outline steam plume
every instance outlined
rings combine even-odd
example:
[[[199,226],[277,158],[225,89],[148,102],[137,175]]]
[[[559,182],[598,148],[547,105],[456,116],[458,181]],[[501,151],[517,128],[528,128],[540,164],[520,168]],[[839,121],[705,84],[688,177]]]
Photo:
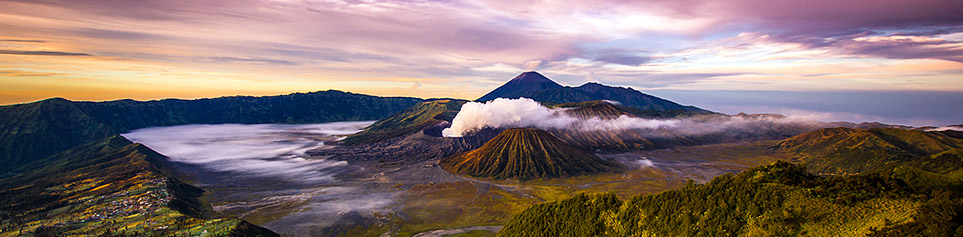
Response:
[[[499,98],[485,103],[471,102],[465,104],[453,120],[451,127],[443,130],[443,135],[447,137],[461,137],[467,133],[488,127],[494,128],[513,127],[533,127],[543,129],[562,129],[603,130],[616,130],[638,128],[654,128],[675,126],[678,121],[666,120],[643,119],[625,116],[621,116],[615,119],[602,119],[594,118],[586,120],[581,120],[567,114],[561,109],[552,109],[545,107],[531,99],[526,98],[512,99]]]
[[[553,109],[543,106],[537,102],[528,98],[510,99],[499,98],[486,103],[470,102],[465,104],[453,120],[452,126],[442,131],[443,135],[447,137],[461,137],[468,133],[485,128],[498,128],[531,127],[549,130],[556,129],[586,131],[609,131],[632,130],[641,131],[648,136],[660,136],[666,132],[679,135],[694,135],[712,133],[730,130],[757,131],[771,130],[777,125],[790,123],[816,127],[827,126],[819,122],[775,115],[753,116],[703,116],[680,119],[650,119],[627,116],[623,115],[613,119],[594,118],[582,120],[567,114],[564,109]]]

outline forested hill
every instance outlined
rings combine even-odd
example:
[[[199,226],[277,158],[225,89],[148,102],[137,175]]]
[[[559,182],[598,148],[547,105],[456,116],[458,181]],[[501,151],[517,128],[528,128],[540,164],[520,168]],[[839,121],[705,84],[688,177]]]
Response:
[[[800,156],[811,172],[823,174],[850,174],[890,168],[900,165],[906,165],[937,173],[946,173],[963,169],[963,132],[950,130],[926,132],[922,131],[890,128],[857,129],[840,127],[822,129],[802,134],[779,142],[774,148],[794,153]]]
[[[4,106],[0,107],[0,178],[6,173],[29,162],[46,157],[73,147],[138,128],[192,124],[242,123],[246,124],[267,123],[317,123],[339,121],[377,120],[423,101],[417,98],[395,97],[380,97],[330,90],[308,93],[298,93],[286,95],[257,97],[241,96],[191,100],[168,99],[153,101],[122,100],[103,102],[75,102],[60,98],[53,98],[32,103]]]
[[[121,100],[104,102],[75,102],[80,109],[93,118],[104,123],[122,133],[129,130],[147,127],[192,124],[212,124],[235,123],[250,124],[271,123],[294,124],[348,121],[379,120],[401,110],[422,102],[422,99],[406,97],[380,97],[332,90],[307,93],[297,93],[285,95],[256,97],[248,96],[238,96],[191,100],[169,99],[150,101]]]
[[[682,188],[649,195],[640,195],[624,201],[612,194],[579,195],[570,199],[534,205],[516,216],[499,232],[499,236],[789,236],[960,236],[963,232],[963,196],[959,178],[953,178],[908,167],[851,176],[826,177],[813,175],[807,172],[804,166],[781,162],[772,165],[754,168],[735,175],[729,174],[717,177],[705,185],[688,185]]]

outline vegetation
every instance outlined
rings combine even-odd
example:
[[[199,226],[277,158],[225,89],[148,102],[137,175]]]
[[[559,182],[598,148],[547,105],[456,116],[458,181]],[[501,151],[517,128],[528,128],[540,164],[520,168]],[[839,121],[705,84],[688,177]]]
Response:
[[[803,157],[799,160],[805,163],[810,171],[823,174],[851,174],[890,168],[901,165],[910,166],[937,173],[946,173],[963,169],[963,139],[958,138],[960,131],[930,132],[890,128],[857,129],[843,128],[827,128],[799,135],[785,140],[775,145],[774,148],[795,153]]]
[[[41,159],[82,144],[95,141],[109,137],[114,131],[86,114],[73,103],[67,100],[59,98],[53,98],[33,103],[0,107],[0,178],[11,175],[13,170],[25,164]]]
[[[342,144],[351,145],[370,143],[419,132],[426,128],[437,125],[445,121],[451,121],[458,112],[463,104],[468,101],[460,100],[447,99],[445,100],[436,100],[423,102],[408,108],[376,122],[361,132],[350,136],[342,140]]]
[[[255,236],[274,236],[274,233],[246,222],[233,218],[207,220],[206,206],[197,199],[203,191],[166,175],[166,164],[163,156],[140,144],[135,144],[120,136],[113,136],[104,140],[84,144],[23,167],[21,174],[0,180],[0,200],[4,201],[0,209],[0,236],[14,236],[24,234],[41,236],[82,235],[198,235],[205,233],[216,236],[242,235]]]
[[[212,124],[235,123],[249,124],[272,123],[291,124],[373,120],[381,119],[403,109],[422,102],[422,99],[402,97],[381,97],[350,93],[332,90],[307,93],[296,93],[287,95],[255,97],[247,96],[239,96],[191,100],[169,99],[153,101],[145,101],[123,100],[103,102],[76,102],[77,106],[93,118],[121,132],[139,128],[191,124]]]
[[[551,134],[542,130],[531,128],[516,128],[506,130],[477,149],[445,158],[439,163],[450,172],[482,177],[529,179],[553,177],[564,177],[603,172],[618,168],[615,164],[603,160],[583,151],[569,146]]]
[[[834,177],[815,176],[807,172],[805,166],[778,162],[772,165],[754,168],[735,175],[722,175],[703,185],[690,184],[682,188],[649,195],[640,195],[623,202],[612,194],[582,195],[569,199],[535,205],[513,218],[497,235],[502,236],[714,236],[749,235],[779,236],[792,235],[894,235],[917,234],[928,236],[947,236],[962,232],[963,205],[959,179],[937,186],[911,181],[921,176],[940,176],[938,174],[917,170],[911,172],[899,171],[882,171],[852,176]]]

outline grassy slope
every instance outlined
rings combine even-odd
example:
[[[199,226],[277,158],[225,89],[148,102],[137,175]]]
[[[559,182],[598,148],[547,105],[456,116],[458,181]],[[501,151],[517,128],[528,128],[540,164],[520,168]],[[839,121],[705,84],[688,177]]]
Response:
[[[342,140],[342,144],[351,145],[375,142],[418,132],[425,128],[435,125],[443,121],[450,121],[457,113],[463,104],[468,102],[463,100],[435,100],[433,101],[428,101],[417,104],[378,121],[359,133],[348,137]]]
[[[507,129],[478,149],[443,159],[440,163],[444,168],[454,173],[466,174],[472,176],[502,178],[515,178],[523,180],[538,178],[575,176],[585,174],[604,172],[615,169],[617,166],[578,149],[569,146],[549,133],[542,130],[529,128]]]
[[[65,235],[98,235],[111,232],[173,234],[198,234],[205,231],[212,234],[228,235],[233,233],[272,236],[271,232],[237,219],[204,219],[207,211],[197,199],[203,191],[165,175],[164,160],[163,156],[140,144],[135,144],[118,135],[106,139],[78,146],[27,166],[22,174],[0,180],[0,199],[7,200],[0,210],[2,210],[4,232],[0,236],[16,235],[22,233]]]
[[[775,145],[775,148],[793,152],[802,156],[802,160],[812,172],[832,174],[857,173],[894,167],[900,165],[907,165],[938,173],[945,173],[963,168],[963,156],[960,155],[963,147],[963,139],[955,138],[941,132],[926,132],[910,130],[886,128],[862,129],[836,128],[827,128],[799,135],[785,140]]]

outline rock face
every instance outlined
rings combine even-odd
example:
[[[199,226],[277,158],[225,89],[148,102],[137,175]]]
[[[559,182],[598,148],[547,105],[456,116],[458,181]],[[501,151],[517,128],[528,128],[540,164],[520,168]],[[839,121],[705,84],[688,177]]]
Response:
[[[548,132],[532,128],[512,128],[504,131],[477,149],[445,158],[441,162],[442,167],[450,172],[480,177],[507,178],[516,178],[522,180],[539,178],[562,177],[604,172],[617,168],[615,164],[608,162],[576,148],[569,146]]]

